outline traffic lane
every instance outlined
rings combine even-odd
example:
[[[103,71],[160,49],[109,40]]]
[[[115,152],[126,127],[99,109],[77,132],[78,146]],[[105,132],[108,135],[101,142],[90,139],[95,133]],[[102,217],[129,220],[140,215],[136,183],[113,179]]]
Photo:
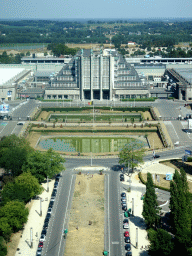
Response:
[[[25,118],[30,115],[33,110],[37,107],[37,103],[33,100],[29,100],[31,101],[26,101],[26,103],[24,104],[20,104],[20,106],[17,106],[19,107],[15,109],[12,113],[12,117],[15,118]]]
[[[119,175],[117,172],[111,171],[109,177],[109,219],[110,233],[109,237],[110,245],[110,255],[117,256],[124,255],[124,253],[123,246],[124,248],[123,239],[123,231],[121,221],[121,217],[122,211],[121,207],[120,194],[121,193],[120,188]]]
[[[80,158],[76,157],[77,158],[65,158],[66,161],[64,165],[65,165],[66,169],[72,169],[85,166],[91,166],[91,159],[86,159],[79,157]],[[93,157],[92,162],[92,166],[98,166],[109,167],[109,168],[113,167],[113,166],[118,164],[118,158],[106,158],[94,159]]]
[[[64,255],[64,242],[63,232],[66,227],[66,219],[68,215],[71,205],[74,187],[75,181],[75,177],[72,173],[72,171],[64,171],[66,172],[62,172],[62,177],[60,178],[58,191],[56,196],[56,200],[53,207],[54,213],[55,214],[51,217],[50,224],[51,224],[48,229],[47,239],[45,245],[44,249],[45,255],[50,256],[54,255],[55,256]]]

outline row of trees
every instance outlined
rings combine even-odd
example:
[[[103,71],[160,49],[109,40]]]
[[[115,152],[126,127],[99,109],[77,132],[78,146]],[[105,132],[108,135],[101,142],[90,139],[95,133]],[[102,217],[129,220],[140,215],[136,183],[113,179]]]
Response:
[[[150,243],[149,254],[153,256],[158,255],[175,255],[179,253],[179,252],[187,256],[192,254],[192,244],[191,240],[192,236],[192,219],[191,196],[189,190],[185,171],[181,168],[179,173],[176,169],[173,179],[170,184],[170,212],[171,210],[170,219],[171,233],[163,229],[161,224],[160,209],[157,202],[157,198],[154,187],[152,177],[150,173],[147,174],[146,192],[144,197],[143,210],[143,216],[145,220],[147,226],[148,236]]]
[[[15,55],[11,54],[9,56],[5,50],[1,55],[0,53],[0,64],[19,64],[21,63],[21,59],[24,55],[23,53],[19,53]]]
[[[47,49],[47,50],[51,50],[54,56],[60,57],[58,56],[63,55],[70,55],[74,56],[78,50],[79,49],[74,48],[70,48],[68,47],[64,44],[58,43],[60,44],[50,43],[52,44],[48,44]]]
[[[24,138],[17,137],[16,135],[6,136],[0,139],[0,167],[4,169],[5,173],[1,179],[2,186],[0,210],[0,247],[1,255],[6,255],[6,250],[5,241],[8,242],[12,233],[19,231],[27,220],[28,214],[29,212],[25,205],[27,203],[33,198],[41,193],[43,190],[41,183],[45,181],[47,177],[52,178],[58,173],[60,173],[64,168],[63,163],[66,161],[57,153],[56,153],[51,149],[45,152],[36,151],[30,146],[28,141]]]

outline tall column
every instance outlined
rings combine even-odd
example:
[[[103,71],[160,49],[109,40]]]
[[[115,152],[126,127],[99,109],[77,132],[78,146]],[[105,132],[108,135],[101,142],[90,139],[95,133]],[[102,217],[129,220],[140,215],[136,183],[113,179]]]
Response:
[[[113,71],[113,59],[110,53],[109,62],[109,89],[110,91],[109,96],[109,100],[112,100],[112,85],[113,85],[112,81],[113,77],[112,79]]]
[[[91,100],[93,100],[93,57],[92,50],[91,48],[90,62],[90,86],[91,96]]]
[[[81,93],[80,98],[82,100],[84,100],[84,90],[83,92],[84,86],[84,67],[83,54],[80,58],[79,72],[78,70],[79,74],[80,88],[80,95]]]
[[[103,72],[103,57],[101,52],[100,56],[100,60],[99,71],[99,77],[100,91],[100,100],[103,100],[103,89],[102,84],[103,78],[102,80]]]

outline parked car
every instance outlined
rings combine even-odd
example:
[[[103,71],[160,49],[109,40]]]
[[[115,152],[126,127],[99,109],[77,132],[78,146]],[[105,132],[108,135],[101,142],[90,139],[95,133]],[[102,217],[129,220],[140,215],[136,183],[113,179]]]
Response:
[[[46,218],[46,219],[50,219],[51,215],[51,213],[47,213]]]
[[[120,181],[124,181],[124,177],[120,177]]]
[[[36,256],[41,256],[42,254],[42,247],[40,247],[37,249]]]
[[[124,223],[129,223],[129,220],[128,219],[124,219],[123,222]]]
[[[127,211],[127,206],[125,205],[123,205],[122,208],[123,211]]]
[[[124,234],[125,237],[129,237],[129,231],[125,231]]]
[[[48,229],[48,224],[50,223],[46,222],[45,221],[43,228],[44,229]]]
[[[126,193],[122,192],[124,193],[121,193],[121,197],[126,197]]]
[[[52,208],[54,204],[54,201],[50,201],[49,206],[49,208]]]
[[[129,237],[125,237],[125,243],[130,243],[130,237],[128,236]]]
[[[52,207],[49,207],[47,213],[53,214],[52,213]]]
[[[125,246],[125,250],[130,251],[131,249],[131,247],[130,243],[127,243]]]
[[[55,201],[55,197],[51,197],[50,201]]]
[[[127,200],[125,199],[124,198],[121,202],[122,206],[124,204],[126,204]]]
[[[43,242],[46,240],[46,236],[45,235],[41,235],[40,240],[38,241]]]
[[[129,252],[126,252],[125,256],[132,256],[132,252],[131,251],[127,251]]]
[[[121,201],[126,200],[126,197],[121,197]]]
[[[43,242],[39,242],[38,248],[39,247],[43,248]]]
[[[129,229],[129,224],[128,223],[124,223],[123,226],[124,229]]]
[[[46,235],[47,234],[47,230],[45,229],[43,229],[41,233],[42,235]]]

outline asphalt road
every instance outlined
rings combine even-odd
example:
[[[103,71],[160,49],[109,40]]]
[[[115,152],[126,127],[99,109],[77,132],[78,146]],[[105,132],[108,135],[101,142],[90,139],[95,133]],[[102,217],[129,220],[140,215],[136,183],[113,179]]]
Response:
[[[50,256],[59,256],[64,255],[64,250],[65,240],[63,234],[64,229],[68,229],[68,223],[71,205],[73,196],[75,181],[75,175],[69,170],[62,172],[62,176],[60,179],[57,193],[56,198],[54,203],[52,215],[49,222],[48,233],[47,231],[46,239],[43,250],[43,255]]]

